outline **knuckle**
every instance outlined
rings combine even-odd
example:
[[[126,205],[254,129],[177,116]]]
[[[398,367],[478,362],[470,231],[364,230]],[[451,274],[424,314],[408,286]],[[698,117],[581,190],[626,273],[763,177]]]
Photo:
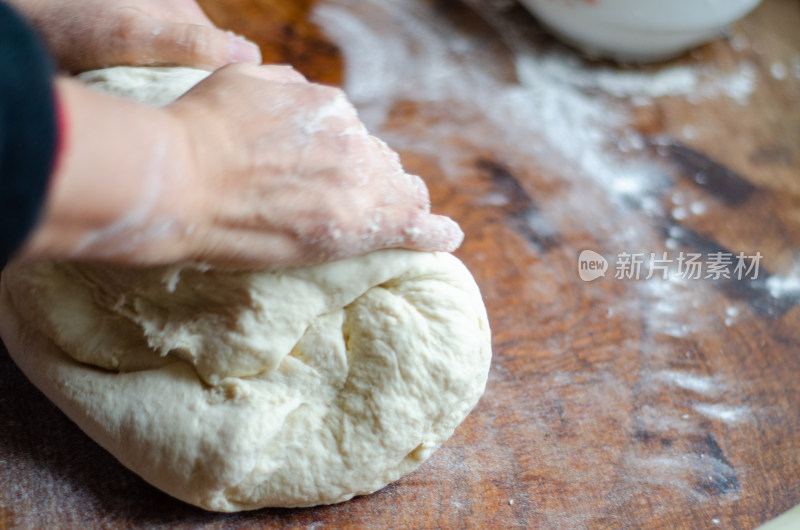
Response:
[[[116,21],[113,30],[113,34],[114,38],[122,42],[129,42],[135,38],[140,32],[140,22],[136,17],[130,16],[120,16]]]
[[[141,47],[143,41],[146,45],[148,40],[152,40],[152,32],[143,30],[141,21],[135,17],[127,15],[119,17],[108,31],[108,35],[111,41],[108,49],[114,51],[113,55],[117,56],[117,61],[123,63],[137,64],[146,63],[148,58],[147,47]]]

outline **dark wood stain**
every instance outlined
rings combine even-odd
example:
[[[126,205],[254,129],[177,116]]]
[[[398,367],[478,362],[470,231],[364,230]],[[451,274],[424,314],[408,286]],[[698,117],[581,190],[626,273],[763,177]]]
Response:
[[[762,258],[759,264],[758,274],[756,278],[748,277],[737,278],[734,274],[734,268],[737,262],[737,253],[721,245],[713,239],[697,232],[685,226],[680,226],[679,233],[670,234],[668,225],[663,228],[663,235],[665,239],[669,236],[689,251],[693,251],[701,254],[705,257],[713,254],[720,253],[733,256],[733,264],[729,269],[730,277],[726,278],[722,277],[711,281],[711,285],[725,293],[731,299],[745,302],[762,315],[771,317],[784,315],[800,302],[800,293],[788,293],[780,297],[773,297],[767,287],[767,282],[772,275],[765,269]],[[754,260],[750,259],[750,255],[745,255],[743,262],[745,266],[744,271],[750,270]],[[670,226],[678,226],[676,223]]]
[[[561,239],[557,233],[555,227],[543,216],[530,196],[515,176],[502,164],[492,160],[480,159],[476,164],[479,169],[490,177],[493,188],[507,198],[509,202],[502,209],[509,219],[509,226],[535,247],[538,251],[547,252],[561,245]]]
[[[666,153],[666,157],[680,167],[684,178],[690,179],[694,184],[707,191],[722,202],[729,205],[736,205],[744,203],[758,190],[748,179],[702,153],[695,150],[690,147],[673,140],[665,146],[661,146]]]

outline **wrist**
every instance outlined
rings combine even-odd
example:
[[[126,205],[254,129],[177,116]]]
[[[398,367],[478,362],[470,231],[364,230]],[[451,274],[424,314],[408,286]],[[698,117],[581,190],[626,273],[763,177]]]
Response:
[[[236,172],[235,161],[240,162],[242,157],[233,155],[236,151],[232,139],[237,135],[226,127],[226,120],[220,120],[208,106],[194,101],[180,100],[163,108],[175,125],[177,131],[175,135],[177,151],[186,176],[184,184],[181,188],[182,203],[186,211],[187,218],[202,221],[214,218],[227,189],[228,177]]]
[[[61,145],[56,166],[52,176],[41,221],[21,254],[23,258],[34,258],[124,260],[141,245],[136,239],[159,216],[168,222],[171,207],[179,217],[181,209],[179,188],[186,171],[181,171],[185,150],[181,145],[181,135],[174,119],[164,110],[100,94],[71,79],[61,78],[55,83],[61,118]]]

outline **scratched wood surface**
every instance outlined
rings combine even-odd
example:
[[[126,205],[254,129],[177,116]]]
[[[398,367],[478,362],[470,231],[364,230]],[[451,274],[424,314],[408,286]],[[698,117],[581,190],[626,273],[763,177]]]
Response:
[[[400,151],[407,168],[424,176],[430,185],[434,209],[458,220],[467,238],[459,253],[482,287],[494,333],[494,359],[485,397],[452,438],[419,470],[375,494],[334,506],[223,515],[208,513],[180,503],[152,488],[95,445],[28,383],[5,354],[0,355],[0,526],[226,528],[255,527],[468,528],[540,527],[553,528],[751,528],[800,503],[800,267],[800,5],[794,0],[769,0],[723,38],[663,67],[719,72],[717,80],[641,102],[641,94],[610,96],[594,86],[537,86],[538,78],[521,79],[519,56],[556,57],[579,71],[615,70],[613,64],[587,63],[551,40],[521,8],[512,3],[407,0],[403,2],[328,0],[203,0],[212,20],[260,42],[266,61],[291,63],[313,80],[346,86],[371,129]],[[621,253],[762,254],[758,278],[674,281],[614,278]],[[546,110],[566,100],[565,119],[582,106],[608,111],[613,126],[580,121],[567,128]],[[611,262],[605,277],[586,283],[578,275],[578,253],[592,248]],[[524,97],[540,97],[553,94],[528,121]],[[580,136],[589,125],[608,137]],[[626,177],[621,172],[632,167],[646,169]]]

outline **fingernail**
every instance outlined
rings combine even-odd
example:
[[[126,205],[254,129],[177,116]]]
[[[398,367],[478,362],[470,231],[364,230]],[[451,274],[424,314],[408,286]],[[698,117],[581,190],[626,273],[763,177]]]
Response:
[[[253,43],[244,39],[244,38],[237,36],[230,40],[229,54],[228,57],[231,62],[243,62],[261,64],[261,53],[259,47]]]

